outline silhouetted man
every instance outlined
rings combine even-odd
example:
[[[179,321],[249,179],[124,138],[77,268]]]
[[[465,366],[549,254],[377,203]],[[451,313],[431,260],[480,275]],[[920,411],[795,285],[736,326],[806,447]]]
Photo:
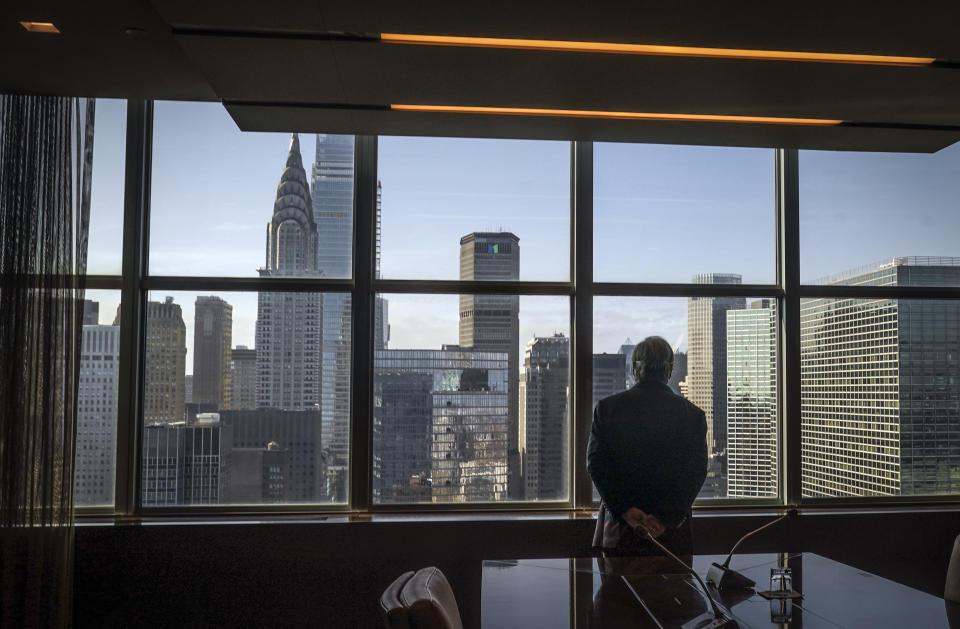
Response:
[[[639,527],[645,529],[677,555],[692,555],[690,510],[707,474],[706,425],[704,412],[684,398],[674,393],[667,385],[673,366],[673,351],[663,338],[654,336],[645,339],[635,347],[631,361],[637,384],[626,391],[600,400],[595,409],[587,451],[588,470],[602,499],[593,545],[609,555],[634,555],[663,554],[660,550],[632,529]]]

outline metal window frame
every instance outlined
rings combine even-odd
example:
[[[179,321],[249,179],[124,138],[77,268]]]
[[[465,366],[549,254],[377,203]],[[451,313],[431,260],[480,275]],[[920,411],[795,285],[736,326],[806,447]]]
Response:
[[[594,142],[570,141],[570,272],[568,281],[480,281],[383,279],[375,277],[374,263],[378,136],[358,135],[355,142],[353,278],[347,279],[255,278],[148,275],[150,195],[154,102],[147,100],[127,100],[122,274],[87,276],[87,287],[121,291],[121,316],[115,504],[111,507],[76,507],[78,518],[112,516],[118,519],[148,517],[174,519],[201,516],[312,514],[322,518],[335,514],[362,515],[485,512],[555,512],[593,509],[592,486],[584,462],[592,415],[593,297],[707,297],[744,296],[777,299],[778,311],[779,496],[773,498],[709,499],[695,502],[698,511],[767,509],[772,506],[806,506],[829,510],[872,507],[957,505],[960,495],[831,498],[803,498],[801,494],[802,456],[800,397],[800,301],[807,298],[959,299],[960,289],[947,287],[874,287],[800,284],[799,183],[799,152],[795,149],[774,149],[775,169],[776,279],[774,284],[730,285],[663,283],[595,282],[593,276]],[[351,293],[352,340],[351,407],[348,502],[339,504],[231,505],[144,507],[140,504],[140,456],[145,307],[149,291],[310,291]],[[379,294],[508,294],[570,297],[570,384],[569,496],[566,500],[538,502],[372,504],[372,470],[373,316],[375,297]]]

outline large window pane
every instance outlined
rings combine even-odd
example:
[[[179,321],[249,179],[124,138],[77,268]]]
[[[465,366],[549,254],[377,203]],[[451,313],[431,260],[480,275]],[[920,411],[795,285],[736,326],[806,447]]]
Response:
[[[933,154],[909,154],[800,151],[800,171],[801,280],[805,283],[834,283],[872,285],[927,285],[960,286],[960,249],[957,238],[960,231],[960,143]]]
[[[569,495],[569,299],[565,297],[529,297],[513,295],[393,295],[378,300],[389,304],[389,348],[376,349],[374,371],[373,496],[375,503],[457,503],[520,500],[567,500]]]
[[[297,263],[299,275],[315,275],[329,279],[351,277],[353,226],[353,136],[241,132],[219,103],[158,102],[155,107],[150,238],[150,273],[157,275],[231,276],[261,275]],[[265,236],[275,232],[277,241],[303,238],[305,243],[296,260],[283,258],[285,247],[264,248]],[[300,269],[300,258],[316,260]]]
[[[91,185],[91,198],[87,272],[96,275],[119,275],[121,271],[124,190],[125,184],[126,112],[126,100],[97,99],[95,107],[95,129],[93,163]]]
[[[804,496],[936,495],[960,493],[960,306],[960,300],[830,299],[805,299],[801,305],[802,358],[802,479]]]
[[[476,139],[380,137],[378,173],[382,188],[382,236],[378,232],[378,242],[382,242],[382,276],[392,278],[488,280],[569,280],[570,170],[570,143],[564,142]],[[496,258],[503,263],[480,267],[479,258]]]
[[[778,494],[777,313],[775,300],[738,297],[643,298],[638,297],[597,297],[594,301],[594,368],[593,396],[595,404],[601,398],[617,393],[634,384],[629,361],[636,342],[653,335],[664,337],[675,349],[674,369],[668,384],[678,394],[684,396],[704,411],[707,422],[708,475],[698,498],[739,498],[774,497]]]
[[[347,496],[350,408],[351,327],[349,294],[277,291],[213,293],[201,292],[150,293],[146,314],[142,503],[148,507],[177,505],[346,502]]]
[[[116,451],[116,436],[118,411],[119,347],[119,322],[115,318],[120,301],[120,291],[102,290],[86,290],[84,311],[78,391],[74,498],[76,506],[112,506],[114,502]]]
[[[611,282],[726,283],[723,273],[704,274],[704,269],[730,270],[740,275],[744,284],[769,284],[775,282],[775,153],[769,149],[600,143],[595,145],[594,192],[594,276],[597,281]]]

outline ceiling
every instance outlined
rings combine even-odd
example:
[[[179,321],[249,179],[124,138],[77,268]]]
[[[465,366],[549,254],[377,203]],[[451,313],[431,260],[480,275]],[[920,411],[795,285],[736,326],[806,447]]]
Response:
[[[960,3],[825,3],[735,2],[489,1],[483,3],[292,0],[257,1],[111,0],[87,3],[7,1],[0,12],[0,91],[158,99],[222,100],[241,129],[253,130],[544,138],[866,150],[935,151],[960,139],[960,40],[957,34]],[[940,62],[933,67],[908,67],[387,44],[375,39],[381,32],[520,38],[933,57]],[[401,112],[386,108],[395,103],[839,119],[841,126],[817,127],[769,124],[620,120],[563,117]],[[54,21],[61,35],[32,35],[20,27],[19,20]],[[373,34],[373,40],[330,37],[330,33]]]

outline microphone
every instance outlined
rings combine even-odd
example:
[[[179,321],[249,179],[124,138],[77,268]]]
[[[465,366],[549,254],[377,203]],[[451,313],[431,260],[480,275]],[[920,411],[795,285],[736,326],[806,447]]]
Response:
[[[707,581],[711,583],[719,590],[727,588],[750,588],[755,585],[755,581],[736,571],[729,568],[729,564],[734,553],[739,545],[745,540],[755,534],[787,518],[796,516],[798,512],[795,508],[783,515],[746,534],[736,542],[722,565],[714,562],[707,572]]]
[[[723,613],[710,593],[709,589],[697,573],[688,565],[653,537],[648,530],[637,526],[634,530],[653,543],[693,575],[703,590],[711,606],[712,612],[706,612],[683,624],[681,629],[739,629],[739,624],[731,617]],[[640,597],[630,585],[625,576],[620,576],[639,600]]]

